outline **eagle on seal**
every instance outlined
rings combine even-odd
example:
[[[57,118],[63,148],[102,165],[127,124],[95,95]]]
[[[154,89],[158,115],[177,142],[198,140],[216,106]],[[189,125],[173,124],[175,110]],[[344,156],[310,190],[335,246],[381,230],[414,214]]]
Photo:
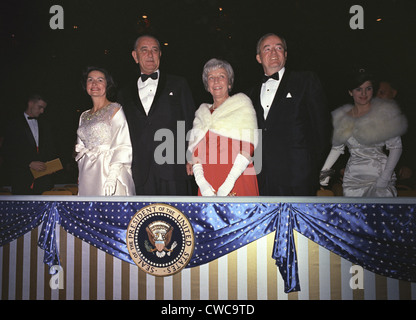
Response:
[[[155,252],[159,258],[163,258],[167,252],[169,256],[170,254],[176,246],[176,242],[173,243],[170,249],[166,247],[170,244],[174,228],[166,222],[162,221],[155,221],[145,228],[148,236],[151,246],[146,246],[148,252]]]

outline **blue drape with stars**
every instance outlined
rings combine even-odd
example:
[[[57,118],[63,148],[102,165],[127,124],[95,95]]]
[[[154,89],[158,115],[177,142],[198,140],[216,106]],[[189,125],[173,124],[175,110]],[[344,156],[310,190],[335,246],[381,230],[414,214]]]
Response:
[[[346,259],[376,273],[407,281],[416,281],[416,227],[415,214],[416,204],[352,203],[287,203],[227,202],[223,203],[207,202],[162,202],[175,207],[186,215],[192,224],[195,236],[195,251],[188,268],[207,263],[231,252],[270,233],[275,231],[275,244],[271,255],[275,260],[285,283],[285,292],[300,291],[295,243],[293,234],[295,230],[313,241]],[[0,200],[0,246],[14,240],[35,228],[41,226],[38,244],[45,252],[44,261],[49,266],[59,264],[59,254],[57,247],[55,229],[59,223],[67,232],[108,253],[130,263],[134,263],[130,257],[126,245],[126,231],[131,218],[140,209],[156,202],[125,201],[27,201]]]

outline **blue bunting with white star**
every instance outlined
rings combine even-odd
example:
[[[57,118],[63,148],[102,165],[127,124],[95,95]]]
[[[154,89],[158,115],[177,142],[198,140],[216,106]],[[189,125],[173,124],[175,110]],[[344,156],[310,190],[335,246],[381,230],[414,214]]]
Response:
[[[416,248],[415,237],[416,233],[415,212],[416,205],[410,204],[300,203],[252,203],[168,202],[186,215],[192,225],[195,237],[195,247],[193,256],[187,267],[194,267],[210,262],[270,233],[275,231],[275,244],[271,255],[275,260],[285,284],[285,292],[300,291],[294,235],[294,230],[338,255],[371,271],[385,276],[412,282],[416,281]],[[130,263],[134,263],[129,254],[126,244],[126,232],[130,221],[135,213],[153,202],[119,201],[0,201],[0,247],[41,225],[41,231],[38,244],[45,252],[43,261],[49,265],[59,265],[59,253],[57,248],[55,231],[58,223],[68,232],[103,251]]]

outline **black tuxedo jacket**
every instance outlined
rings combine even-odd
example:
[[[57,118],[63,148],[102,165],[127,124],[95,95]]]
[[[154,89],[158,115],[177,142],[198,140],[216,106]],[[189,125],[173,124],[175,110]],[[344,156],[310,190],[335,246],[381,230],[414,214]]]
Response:
[[[297,72],[286,69],[280,83],[266,120],[264,119],[263,110],[260,101],[261,83],[251,89],[249,93],[257,113],[258,125],[262,132],[261,148],[262,154],[261,160],[262,169],[258,176],[260,191],[261,195],[308,195],[292,193],[282,194],[275,186],[303,190],[316,190],[319,182],[318,175],[324,160],[330,147],[331,125],[330,113],[327,109],[326,99],[320,81],[313,72]],[[313,196],[314,191],[308,193]]]
[[[50,190],[53,186],[52,176],[45,176],[34,180],[29,167],[30,162],[35,161],[40,161],[44,162],[52,160],[57,157],[53,136],[51,129],[47,122],[41,116],[38,120],[39,136],[39,150],[37,150],[36,143],[30,128],[26,120],[25,116],[22,114],[11,120],[6,130],[3,152],[5,158],[6,168],[11,170],[9,172],[11,180],[13,194],[40,194],[44,191]]]
[[[170,75],[161,72],[156,93],[148,115],[145,112],[138,93],[137,80],[133,81],[119,92],[118,101],[122,106],[127,119],[133,151],[132,172],[137,194],[140,194],[141,187],[147,182],[148,178],[156,177],[171,184],[185,180],[189,180],[193,177],[186,174],[186,161],[185,157],[187,144],[186,135],[192,127],[195,111],[195,107],[189,86],[185,79],[181,77]],[[158,131],[159,138],[154,137]],[[161,152],[163,157],[160,159]]]

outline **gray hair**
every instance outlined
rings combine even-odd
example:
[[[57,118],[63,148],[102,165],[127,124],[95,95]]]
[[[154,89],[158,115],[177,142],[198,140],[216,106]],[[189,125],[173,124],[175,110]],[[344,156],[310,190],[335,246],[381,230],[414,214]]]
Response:
[[[258,40],[256,48],[256,53],[259,54],[261,49],[260,47],[262,42],[267,38],[271,36],[275,36],[281,39],[282,41],[283,46],[285,51],[287,51],[287,44],[285,38],[282,37],[277,34],[273,33],[268,33],[264,35]]]
[[[208,74],[213,71],[222,68],[227,72],[229,85],[230,86],[229,90],[230,92],[233,87],[234,81],[234,73],[233,69],[230,64],[226,61],[213,58],[213,59],[209,60],[204,66],[202,76],[203,83],[206,90],[208,91]]]

